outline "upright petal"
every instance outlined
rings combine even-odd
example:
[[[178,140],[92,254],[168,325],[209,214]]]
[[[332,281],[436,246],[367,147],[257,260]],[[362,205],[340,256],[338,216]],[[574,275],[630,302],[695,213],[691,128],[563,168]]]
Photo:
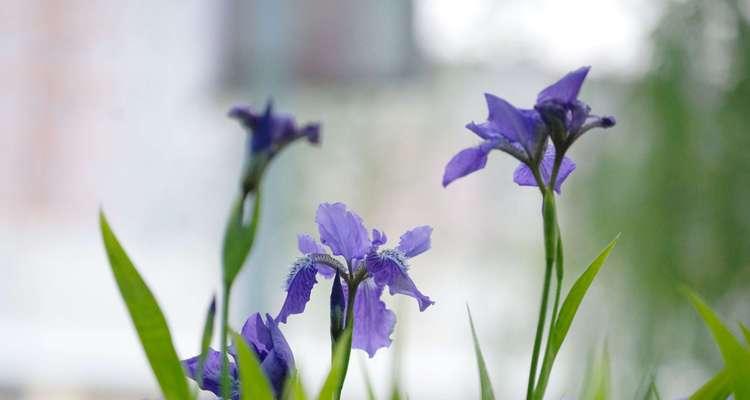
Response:
[[[524,143],[529,135],[527,122],[519,110],[511,104],[503,99],[486,92],[485,96],[489,112],[488,120],[499,132],[502,135],[512,142],[517,142]]]
[[[570,72],[558,81],[544,89],[540,92],[537,98],[537,105],[546,101],[556,101],[564,103],[570,103],[577,99],[581,87],[590,69],[590,66],[584,66],[574,71]]]
[[[246,321],[241,330],[241,335],[254,351],[259,360],[263,360],[273,348],[273,344],[271,332],[267,326],[266,326],[260,313],[253,313]]]
[[[300,234],[298,237],[298,248],[304,255],[313,254],[326,254],[325,248],[309,235],[305,234]],[[315,266],[319,273],[328,279],[332,277],[335,273],[334,268],[328,265],[320,263],[316,263]]]
[[[387,285],[391,295],[400,294],[410,296],[416,299],[419,305],[420,311],[424,311],[428,307],[434,303],[430,298],[419,291],[408,274],[408,268],[406,262],[406,256],[401,251],[388,249],[381,252],[380,254],[370,253],[367,258],[367,267],[374,280],[377,285]]]
[[[221,353],[209,348],[204,363],[203,373],[201,375],[201,383],[200,388],[211,392],[219,396],[221,395]],[[197,356],[181,361],[188,377],[199,383],[199,370],[200,356]],[[232,388],[233,398],[235,393],[238,393],[237,376],[236,364],[230,362],[229,366],[230,370],[230,380]]]
[[[422,253],[430,248],[430,238],[432,231],[432,227],[424,225],[408,231],[401,236],[397,249],[403,253],[406,257],[411,258]]]
[[[265,358],[261,361],[261,367],[272,385],[278,397],[282,392],[284,384],[295,366],[294,358],[290,346],[279,329],[277,324],[268,313],[266,316],[267,329],[269,330],[273,345],[272,349]]]
[[[542,180],[548,185],[551,178],[552,169],[554,165],[555,153],[554,146],[549,145],[546,150],[544,155],[540,163],[539,170]],[[537,182],[530,168],[525,164],[520,164],[514,172],[514,182],[522,186],[537,186]],[[560,166],[554,187],[554,189],[557,193],[561,193],[561,185],[575,168],[575,163],[567,157],[563,157]]]
[[[368,353],[369,357],[373,357],[378,349],[384,347],[388,347],[392,341],[390,337],[394,329],[396,321],[395,313],[387,309],[385,304],[380,298],[383,291],[383,286],[377,285],[371,277],[361,282],[358,288],[355,300],[354,309],[354,325],[352,343],[352,347],[364,350]]]
[[[446,166],[442,183],[444,187],[457,179],[484,168],[487,161],[488,154],[494,146],[493,141],[485,141],[481,145],[462,150],[451,159]]]
[[[276,319],[286,324],[288,315],[301,313],[304,311],[306,304],[310,299],[311,290],[317,282],[316,277],[317,269],[308,257],[301,257],[296,261],[291,270],[286,284],[287,296]]]
[[[347,210],[346,206],[342,203],[324,203],[320,205],[316,214],[316,221],[322,243],[330,248],[334,255],[342,256],[350,263],[355,259],[360,259],[364,257],[369,249],[371,244],[367,231],[364,226],[361,218],[356,214]]]

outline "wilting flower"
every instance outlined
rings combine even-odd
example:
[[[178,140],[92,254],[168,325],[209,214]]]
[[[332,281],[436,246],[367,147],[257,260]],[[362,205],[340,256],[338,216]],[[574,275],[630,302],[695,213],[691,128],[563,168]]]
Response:
[[[229,116],[238,120],[249,134],[248,141],[248,151],[249,159],[247,169],[243,181],[243,189],[247,194],[255,189],[261,176],[271,159],[289,144],[300,138],[306,138],[310,143],[318,144],[320,140],[320,123],[309,123],[299,128],[291,115],[274,113],[272,101],[269,100],[264,112],[256,112],[250,107],[235,107],[230,110]]]
[[[535,171],[537,171],[542,182],[549,185],[556,163],[558,170],[553,187],[558,193],[563,182],[575,168],[575,164],[564,155],[568,148],[581,134],[595,127],[607,128],[615,125],[614,117],[600,117],[590,114],[590,107],[578,99],[578,94],[590,67],[584,67],[568,74],[560,80],[541,91],[533,109],[519,109],[502,99],[490,94],[485,94],[489,114],[487,120],[482,123],[471,122],[465,126],[484,140],[477,146],[465,149],[460,152],[450,160],[446,167],[442,186],[446,186],[455,180],[485,167],[489,152],[495,149],[503,151],[518,159],[521,163],[514,173],[514,180],[517,184],[527,186],[537,186],[538,180]],[[548,138],[552,139],[553,146],[548,144]]]
[[[261,317],[260,313],[255,313],[249,317],[242,328],[241,335],[254,353],[260,363],[261,367],[273,388],[277,396],[281,395],[285,381],[294,368],[294,359],[290,348],[279,328],[271,316],[266,313],[266,321]],[[200,355],[183,361],[183,365],[189,377],[199,383],[201,389],[210,391],[221,397],[221,353],[209,348],[203,367],[203,373],[199,376]],[[233,345],[229,352],[232,357],[229,362],[229,372],[231,392],[231,399],[236,400],[240,399],[238,369],[238,363]]]
[[[324,203],[319,206],[316,217],[321,242],[331,250],[331,255],[309,235],[299,235],[298,246],[303,255],[293,265],[286,283],[287,297],[276,319],[285,323],[289,315],[302,313],[310,297],[311,290],[317,282],[316,276],[319,274],[327,278],[338,276],[346,299],[353,286],[357,290],[354,298],[353,311],[354,321],[352,347],[364,350],[372,357],[378,349],[391,345],[390,337],[396,322],[395,314],[380,300],[384,289],[387,285],[391,294],[404,294],[416,298],[421,312],[434,302],[418,290],[408,274],[408,259],[430,249],[430,236],[432,229],[426,226],[416,228],[402,235],[400,243],[396,248],[379,251],[379,247],[386,243],[386,236],[378,230],[373,230],[372,241],[360,217],[346,208],[342,203]],[[343,264],[332,256],[339,256],[345,260]]]

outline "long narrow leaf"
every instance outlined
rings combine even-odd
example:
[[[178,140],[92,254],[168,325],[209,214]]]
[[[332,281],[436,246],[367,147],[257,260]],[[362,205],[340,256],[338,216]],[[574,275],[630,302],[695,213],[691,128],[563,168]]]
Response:
[[[476,333],[469,306],[466,306],[470,325],[475,353],[479,372],[481,393],[481,400],[494,400],[495,398],[490,378],[489,377],[485,362]]]
[[[136,330],[145,353],[165,399],[170,400],[182,400],[190,398],[190,392],[182,366],[173,345],[171,335],[164,316],[155,298],[120,244],[110,227],[102,211],[99,216],[101,232],[111,269]]]
[[[332,362],[331,368],[318,395],[318,400],[332,400],[336,395],[337,388],[344,377],[344,370],[348,361],[347,352],[347,346],[351,346],[351,338],[352,332],[351,328],[347,328],[341,335],[337,344],[336,345]]]
[[[253,209],[250,221],[247,223],[244,222],[244,207],[245,201],[243,196],[238,196],[234,203],[226,229],[223,244],[222,256],[224,283],[227,287],[231,287],[236,277],[240,271],[253,245],[258,224],[261,202],[261,192],[259,188],[255,195]]]
[[[284,392],[282,398],[284,400],[307,400],[307,396],[301,378],[299,371],[297,370],[288,378],[284,388]]]
[[[750,329],[747,328],[743,323],[739,323],[741,329],[745,338],[746,343],[749,347],[750,345]]]
[[[743,346],[734,336],[710,307],[695,293],[688,289],[684,289],[684,291],[699,314],[711,332],[718,346],[724,360],[726,369],[728,370],[731,377],[732,385],[736,400],[746,400],[750,399],[750,351]]]
[[[724,369],[716,374],[692,395],[689,398],[689,400],[723,400],[729,397],[732,391],[732,378],[728,370]]]
[[[535,392],[534,398],[541,399],[545,390],[556,356],[560,349],[566,337],[575,316],[581,303],[593,281],[604,264],[619,238],[619,233],[600,253],[576,281],[571,288],[562,305],[556,319],[554,328],[551,332],[549,339],[549,350],[546,355]]]
[[[214,295],[208,308],[204,325],[201,341],[198,369],[197,368],[198,374],[197,381],[200,387],[202,384],[204,367],[213,333],[216,310],[216,296]]]
[[[243,338],[235,332],[232,332],[232,338],[238,360],[241,400],[274,400],[274,393],[263,371],[257,358]]]
[[[376,397],[372,383],[368,370],[362,359],[360,359],[360,364],[365,385],[366,393],[366,398],[369,400],[376,400]]]

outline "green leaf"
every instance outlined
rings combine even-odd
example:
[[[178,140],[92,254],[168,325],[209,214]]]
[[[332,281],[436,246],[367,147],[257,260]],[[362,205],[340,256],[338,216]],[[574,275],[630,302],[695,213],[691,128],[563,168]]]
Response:
[[[360,358],[360,364],[365,384],[366,392],[366,396],[368,400],[376,400],[376,396],[374,390],[370,376],[366,366]]]
[[[335,398],[337,389],[344,378],[344,371],[347,366],[348,358],[347,353],[351,350],[346,348],[351,345],[351,340],[352,330],[349,326],[341,335],[335,349],[331,367],[326,379],[318,395],[318,400],[330,400]]]
[[[206,314],[206,318],[202,335],[199,360],[197,381],[199,386],[203,386],[202,383],[204,367],[213,333],[216,310],[216,296],[214,295],[209,306]]]
[[[129,312],[142,346],[165,399],[170,400],[182,400],[190,398],[189,389],[184,371],[174,348],[168,326],[164,316],[155,298],[120,244],[110,227],[103,212],[100,211],[99,219],[102,236],[111,268],[123,299]]]
[[[257,358],[244,339],[244,338],[235,332],[231,333],[238,361],[241,400],[274,400],[274,393],[263,371]]]
[[[551,332],[549,339],[549,350],[546,354],[542,369],[539,376],[539,382],[536,389],[534,398],[541,399],[545,390],[555,359],[566,337],[575,316],[581,303],[593,281],[604,264],[619,238],[619,233],[600,253],[576,281],[571,288],[562,305],[556,319],[554,328]]]
[[[609,352],[606,343],[597,356],[592,358],[587,369],[582,399],[585,400],[606,400],[611,398],[611,373]]]
[[[750,329],[747,328],[744,324],[740,322],[739,324],[745,338],[746,343],[749,347],[750,345]]]
[[[261,192],[259,188],[255,195],[252,214],[249,223],[244,223],[244,210],[245,200],[243,196],[238,196],[234,203],[226,229],[224,238],[222,256],[224,285],[230,288],[241,269],[253,245],[256,233],[259,218],[261,201]]]
[[[722,322],[712,309],[694,292],[684,287],[683,290],[711,332],[718,346],[727,369],[731,377],[732,385],[736,400],[746,400],[750,399],[750,351],[742,345]]]
[[[732,378],[728,370],[724,369],[716,374],[692,395],[689,398],[689,400],[723,400],[729,397],[732,391]]]
[[[285,384],[284,391],[282,399],[287,400],[307,400],[307,396],[301,378],[299,371],[295,371],[289,378]]]
[[[479,372],[481,393],[481,400],[494,400],[495,398],[490,378],[489,377],[485,362],[476,333],[471,314],[468,304],[466,305],[472,335],[475,353]]]

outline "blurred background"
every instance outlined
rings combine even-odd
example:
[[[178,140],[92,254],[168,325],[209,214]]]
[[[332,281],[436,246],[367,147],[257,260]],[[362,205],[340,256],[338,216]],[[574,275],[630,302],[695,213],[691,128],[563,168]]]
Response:
[[[498,398],[520,398],[525,387],[543,270],[538,191],[512,184],[513,159],[493,153],[485,171],[441,188],[442,168],[455,152],[478,141],[463,125],[487,117],[482,93],[491,92],[519,105],[532,105],[538,90],[581,65],[594,66],[581,95],[597,113],[617,115],[618,125],[610,130],[590,133],[571,150],[579,168],[568,180],[559,201],[567,267],[566,288],[611,237],[623,232],[617,248],[584,302],[551,378],[549,398],[578,395],[589,355],[607,341],[616,398],[630,399],[652,375],[666,399],[688,395],[723,365],[709,335],[677,289],[683,283],[703,294],[728,323],[750,322],[750,152],[750,4],[746,1],[547,0],[281,1],[4,1],[0,29],[0,308],[0,399],[157,399],[157,390],[105,260],[96,220],[98,208],[104,207],[117,234],[160,300],[181,357],[197,354],[204,310],[219,281],[220,240],[244,155],[245,133],[225,113],[234,103],[260,106],[272,96],[278,109],[305,121],[323,122],[323,144],[319,149],[296,143],[275,161],[265,181],[264,213],[256,246],[234,298],[232,322],[238,328],[251,311],[278,311],[283,299],[282,283],[296,254],[296,233],[317,234],[313,216],[320,201],[342,201],[392,238],[419,224],[434,226],[433,249],[413,261],[413,280],[438,304],[421,314],[412,299],[384,296],[399,318],[393,347],[370,359],[355,351],[344,398],[365,398],[361,368],[369,369],[379,396],[385,396],[397,380],[411,399],[477,398],[479,386],[465,309],[467,302],[472,309]],[[331,282],[320,283],[306,312],[282,326],[309,389],[319,388],[329,364],[327,300]]]

